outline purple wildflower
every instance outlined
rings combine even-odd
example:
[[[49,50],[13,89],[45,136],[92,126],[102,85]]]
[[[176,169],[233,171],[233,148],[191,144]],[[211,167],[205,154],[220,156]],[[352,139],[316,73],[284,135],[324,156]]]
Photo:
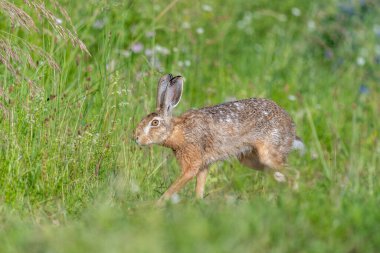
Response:
[[[131,46],[131,50],[133,53],[137,53],[141,52],[144,48],[143,44],[138,42],[136,43]]]

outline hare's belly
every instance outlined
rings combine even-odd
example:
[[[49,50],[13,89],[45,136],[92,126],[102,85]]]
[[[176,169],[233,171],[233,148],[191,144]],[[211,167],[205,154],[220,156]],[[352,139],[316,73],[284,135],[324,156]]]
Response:
[[[245,153],[251,152],[253,148],[252,144],[253,140],[247,136],[242,136],[236,135],[232,136],[228,135],[217,135],[219,136],[214,136],[214,140],[206,147],[204,154],[204,160],[209,163],[214,162],[220,160],[224,160],[231,157],[235,157]]]

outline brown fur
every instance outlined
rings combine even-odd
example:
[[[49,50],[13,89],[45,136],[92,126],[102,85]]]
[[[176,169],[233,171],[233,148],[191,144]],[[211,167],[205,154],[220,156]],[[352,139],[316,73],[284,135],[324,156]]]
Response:
[[[211,163],[231,157],[237,157],[242,164],[252,168],[262,170],[267,168],[278,170],[284,166],[288,155],[292,149],[293,142],[296,138],[294,124],[288,113],[271,100],[260,98],[253,98],[230,102],[186,112],[178,117],[171,117],[171,110],[180,101],[183,79],[179,77],[167,76],[162,77],[159,83],[158,107],[156,112],[148,115],[141,121],[136,130],[135,135],[136,140],[140,145],[158,144],[172,149],[182,169],[181,175],[164,194],[160,200],[166,200],[183,187],[188,181],[197,176],[196,197],[203,197],[208,168]],[[150,125],[153,119],[160,120],[160,125],[156,127]],[[171,92],[170,89],[175,86]]]

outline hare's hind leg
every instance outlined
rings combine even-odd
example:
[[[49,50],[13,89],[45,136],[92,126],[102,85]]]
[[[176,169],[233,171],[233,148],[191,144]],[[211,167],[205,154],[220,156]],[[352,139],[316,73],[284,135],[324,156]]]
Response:
[[[258,151],[258,155],[261,162],[267,167],[273,170],[274,171],[273,175],[275,180],[278,182],[286,182],[286,176],[281,172],[285,166],[286,162],[286,157],[279,151],[274,147],[269,144],[265,143],[259,143],[256,147]]]
[[[197,176],[196,187],[195,192],[196,190],[196,197],[200,199],[202,199],[204,196],[204,190],[207,176],[208,172],[208,168],[203,168],[198,172]]]
[[[241,163],[247,167],[257,170],[261,170],[261,171],[265,169],[265,165],[264,164],[260,162],[258,154],[256,150],[253,150],[253,151],[243,154],[238,158],[240,163]]]
[[[250,153],[244,154],[238,160],[244,165],[251,168],[258,170],[272,169],[274,171],[273,175],[275,180],[279,182],[285,182],[286,178],[284,174],[280,171],[285,165],[285,159],[281,153],[276,151],[276,149],[265,143],[256,143],[253,148],[253,149]]]

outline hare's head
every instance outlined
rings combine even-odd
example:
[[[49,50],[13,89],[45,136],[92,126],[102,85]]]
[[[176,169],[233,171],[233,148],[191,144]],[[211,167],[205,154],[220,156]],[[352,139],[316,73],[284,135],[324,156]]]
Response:
[[[136,128],[134,136],[136,143],[140,145],[161,144],[168,138],[170,134],[172,129],[172,125],[171,121],[173,108],[177,106],[181,98],[182,91],[183,87],[183,78],[180,76],[173,77],[170,73],[162,77],[161,77],[158,83],[157,96],[156,111],[147,115],[145,118],[143,118]]]

